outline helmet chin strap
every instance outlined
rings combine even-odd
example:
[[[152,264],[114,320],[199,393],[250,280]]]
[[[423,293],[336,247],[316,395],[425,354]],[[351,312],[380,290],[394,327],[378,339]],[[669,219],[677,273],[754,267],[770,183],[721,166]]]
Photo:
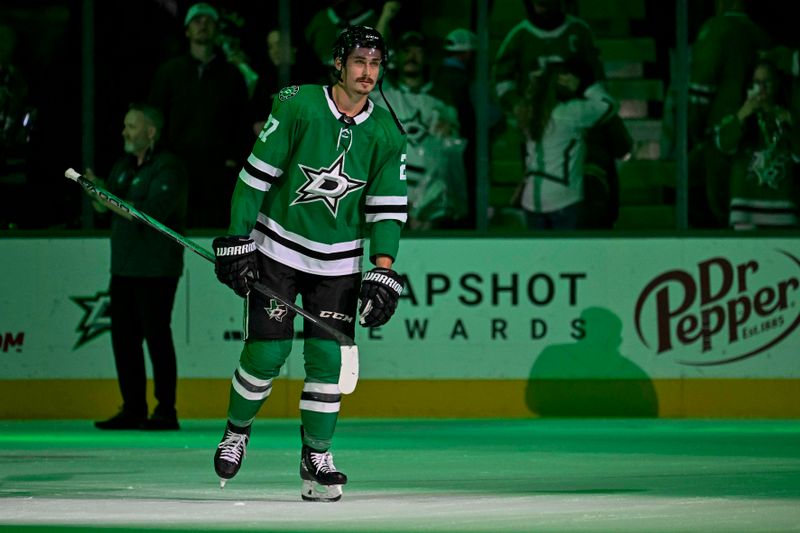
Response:
[[[396,114],[385,95],[382,88],[383,80],[382,74],[377,83],[379,92],[387,106],[387,107],[397,126],[402,135],[406,134],[402,124],[398,118]]]

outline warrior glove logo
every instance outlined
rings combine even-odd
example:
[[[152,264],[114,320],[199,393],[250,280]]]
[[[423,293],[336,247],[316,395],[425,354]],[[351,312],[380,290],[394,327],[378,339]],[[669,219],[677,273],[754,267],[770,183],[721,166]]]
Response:
[[[336,161],[328,168],[313,169],[302,165],[298,165],[304,174],[307,180],[297,191],[298,196],[290,205],[319,201],[325,205],[335,218],[337,214],[339,203],[346,195],[365,186],[367,182],[353,179],[344,172],[344,153],[342,153]]]
[[[364,281],[373,281],[379,283],[392,290],[398,294],[398,296],[402,294],[403,289],[403,285],[386,275],[371,271],[364,275]]]
[[[249,243],[244,245],[239,245],[235,246],[218,248],[216,252],[217,257],[224,256],[235,256],[242,255],[254,252],[256,250],[256,246],[254,242]]]

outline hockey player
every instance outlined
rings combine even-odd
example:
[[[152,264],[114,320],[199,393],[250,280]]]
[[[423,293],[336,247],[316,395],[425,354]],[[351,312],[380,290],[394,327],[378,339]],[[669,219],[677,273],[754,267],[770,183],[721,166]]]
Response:
[[[392,315],[403,287],[403,279],[391,269],[398,251],[401,228],[407,217],[406,183],[404,174],[405,138],[387,110],[375,106],[367,97],[377,83],[388,52],[381,34],[369,27],[355,26],[344,31],[334,43],[333,58],[339,81],[334,86],[304,85],[284,88],[275,99],[272,111],[242,171],[233,196],[229,235],[214,239],[217,277],[245,299],[246,341],[232,382],[226,430],[213,459],[222,485],[239,470],[250,435],[251,425],[292,347],[294,314],[278,302],[248,289],[250,281],[258,280],[291,300],[301,295],[304,308],[352,338],[356,317],[364,327],[382,326]],[[336,341],[309,321],[304,324],[305,381],[300,401],[302,446],[300,464],[303,500],[337,501],[348,478],[334,466],[330,449],[340,405],[340,349]],[[361,281],[360,273],[366,238],[370,238],[367,257],[375,266]]]

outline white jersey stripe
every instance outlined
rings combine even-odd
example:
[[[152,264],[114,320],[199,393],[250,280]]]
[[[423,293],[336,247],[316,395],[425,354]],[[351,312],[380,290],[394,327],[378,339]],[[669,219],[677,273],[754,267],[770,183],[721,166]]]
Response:
[[[269,164],[258,158],[255,154],[251,153],[247,160],[254,168],[277,178],[283,174],[283,170],[280,169]]]
[[[298,244],[303,247],[316,252],[325,253],[331,253],[351,251],[363,247],[364,243],[364,239],[359,239],[331,244],[323,243],[310,240],[298,234],[292,232],[284,228],[274,220],[266,216],[262,213],[258,213],[258,221],[282,237]]]
[[[338,384],[329,384],[314,382],[306,382],[303,387],[303,391],[307,392],[311,392],[329,394],[341,394]]]
[[[240,172],[239,177],[244,183],[253,188],[265,192],[269,190],[272,184],[252,176],[243,168]]]
[[[271,393],[272,387],[267,388],[264,392],[254,392],[250,391],[237,381],[235,377],[232,380],[232,386],[235,392],[245,399],[247,400],[256,401],[266,399]]]
[[[300,400],[299,406],[301,410],[323,413],[335,413],[340,411],[340,402],[333,403],[308,400]]]
[[[264,387],[268,386],[272,383],[272,379],[261,379],[254,376],[250,374],[243,369],[240,364],[237,369],[237,370],[241,377],[245,379],[249,383],[256,387]]]
[[[339,276],[359,273],[361,269],[362,256],[333,260],[326,260],[311,258],[272,240],[258,230],[254,230],[251,235],[260,251],[269,257],[288,266],[307,273],[326,276]]]
[[[374,223],[383,220],[396,220],[403,223],[407,221],[407,213],[376,213],[374,214],[369,214],[365,215],[365,219],[367,223]]]
[[[374,196],[366,195],[366,205],[374,206],[375,205],[407,205],[407,196]]]

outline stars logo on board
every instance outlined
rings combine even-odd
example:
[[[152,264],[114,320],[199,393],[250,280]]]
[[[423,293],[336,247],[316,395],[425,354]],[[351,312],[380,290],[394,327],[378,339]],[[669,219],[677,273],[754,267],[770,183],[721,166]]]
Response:
[[[93,296],[73,296],[69,298],[84,310],[84,315],[76,329],[81,335],[72,348],[77,349],[107,331],[110,331],[111,326],[110,305],[110,297],[107,291],[98,292]]]

